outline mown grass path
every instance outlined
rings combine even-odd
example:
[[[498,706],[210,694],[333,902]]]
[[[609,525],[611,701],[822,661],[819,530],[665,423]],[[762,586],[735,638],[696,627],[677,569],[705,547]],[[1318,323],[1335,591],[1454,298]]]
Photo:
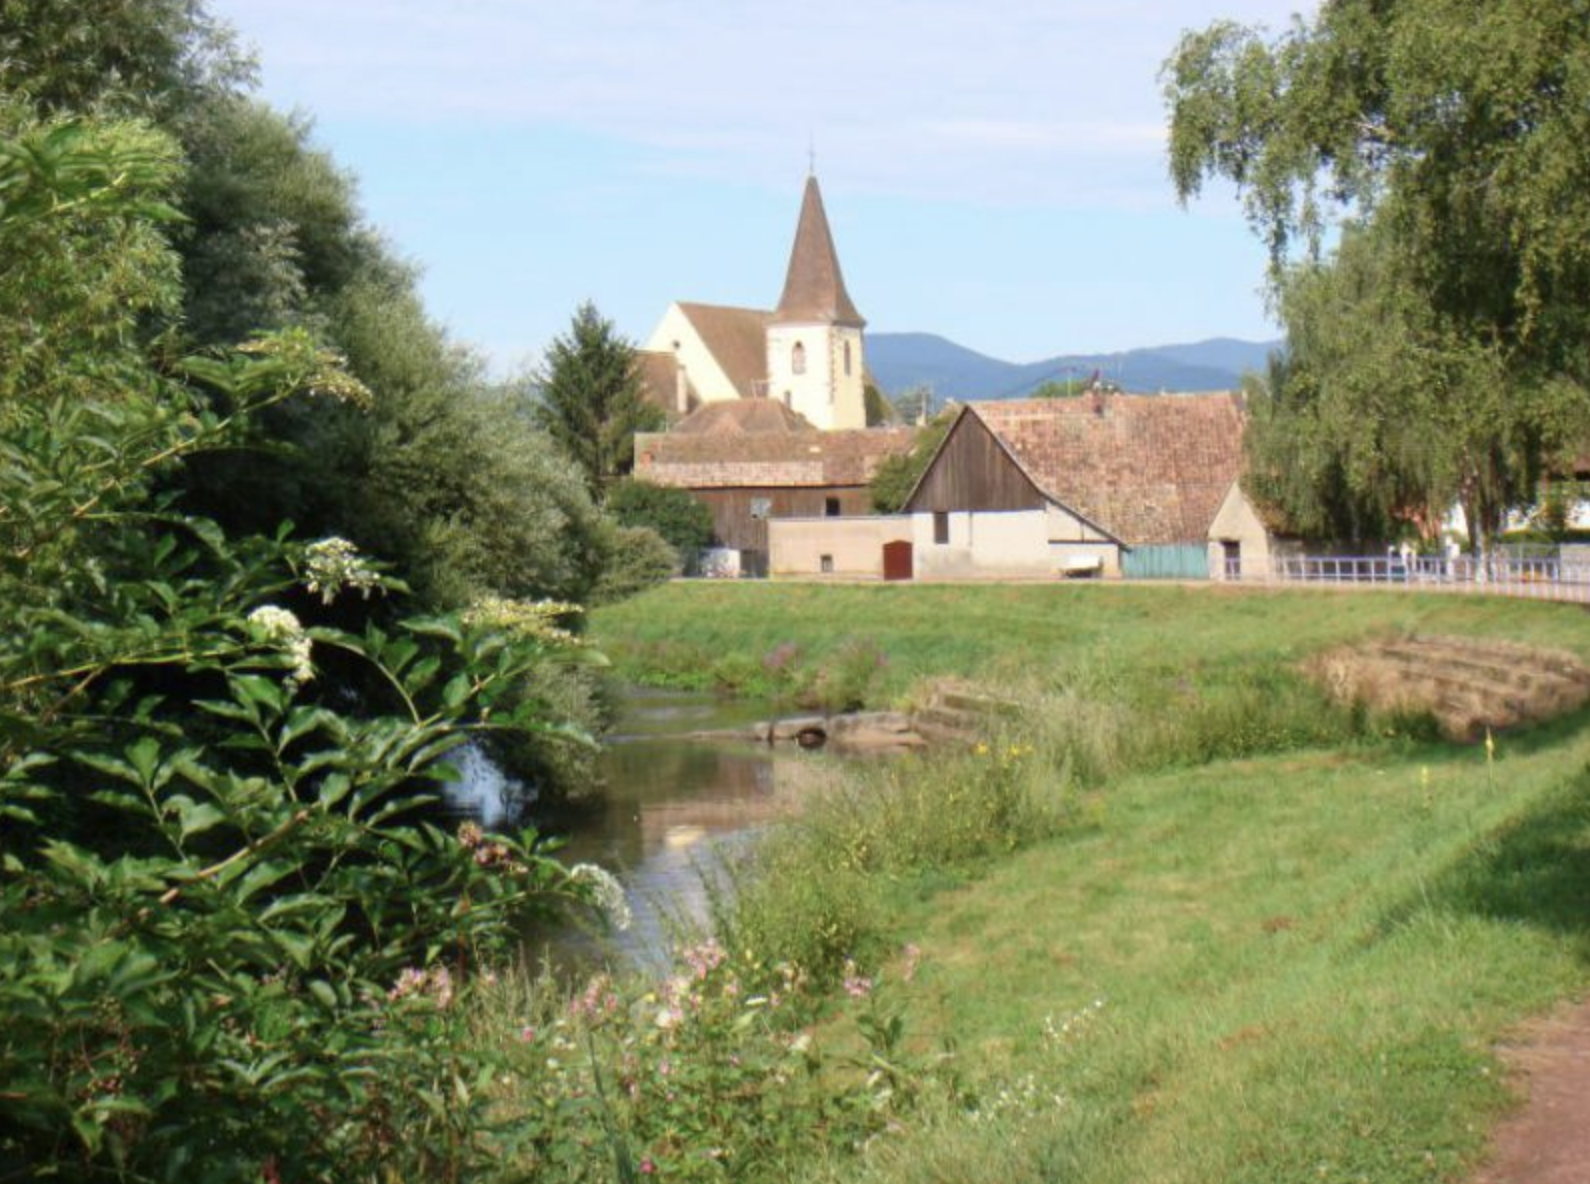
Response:
[[[924,1154],[946,1162],[934,1178],[1120,1181],[1423,1181],[1455,1178],[1476,1159],[1505,1093],[1492,1045],[1513,1022],[1584,986],[1590,916],[1590,788],[1583,774],[1561,775],[1590,758],[1590,742],[1573,737],[1486,767],[1482,750],[1348,757],[1332,753],[1266,758],[1132,780],[1111,788],[1092,828],[1014,856],[978,880],[900,918],[924,950],[920,1005],[926,1040],[952,1035],[969,1072],[992,1088],[1034,1073],[1065,1098],[990,1140],[979,1129],[945,1131]],[[1067,1017],[1090,1014],[1095,1000],[1104,1004],[1070,1041],[1045,1039]]]

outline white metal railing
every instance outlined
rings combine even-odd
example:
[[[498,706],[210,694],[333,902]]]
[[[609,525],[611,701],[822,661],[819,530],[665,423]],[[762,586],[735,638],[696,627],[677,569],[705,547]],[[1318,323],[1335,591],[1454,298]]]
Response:
[[[1485,593],[1542,599],[1590,602],[1590,565],[1566,563],[1555,557],[1525,557],[1500,553],[1480,560],[1468,555],[1452,557],[1348,556],[1285,556],[1273,558],[1267,568],[1250,559],[1227,559],[1222,577],[1229,582]]]

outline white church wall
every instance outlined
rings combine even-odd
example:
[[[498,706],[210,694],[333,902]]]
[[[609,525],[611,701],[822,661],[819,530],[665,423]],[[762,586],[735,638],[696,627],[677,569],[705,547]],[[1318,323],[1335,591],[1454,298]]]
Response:
[[[711,403],[738,398],[740,394],[679,305],[674,302],[668,309],[644,347],[648,351],[673,353],[677,358],[691,387],[702,402]]]

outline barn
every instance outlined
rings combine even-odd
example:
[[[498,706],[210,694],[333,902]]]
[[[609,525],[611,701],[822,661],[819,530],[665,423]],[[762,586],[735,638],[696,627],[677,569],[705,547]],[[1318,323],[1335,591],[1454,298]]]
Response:
[[[1208,578],[1214,555],[1224,567],[1264,541],[1251,535],[1259,517],[1241,512],[1246,501],[1239,486],[1244,412],[1236,394],[1135,395],[1092,392],[1079,397],[978,403],[964,406],[904,505],[912,520],[915,574],[920,578],[1023,578],[1065,576]],[[1214,538],[1217,514],[1230,537]]]

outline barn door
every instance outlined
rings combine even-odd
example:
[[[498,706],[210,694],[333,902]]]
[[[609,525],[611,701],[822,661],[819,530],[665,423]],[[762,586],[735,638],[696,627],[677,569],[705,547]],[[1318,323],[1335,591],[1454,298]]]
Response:
[[[907,540],[897,540],[883,544],[882,555],[883,576],[886,581],[910,580],[913,576],[913,543]]]

